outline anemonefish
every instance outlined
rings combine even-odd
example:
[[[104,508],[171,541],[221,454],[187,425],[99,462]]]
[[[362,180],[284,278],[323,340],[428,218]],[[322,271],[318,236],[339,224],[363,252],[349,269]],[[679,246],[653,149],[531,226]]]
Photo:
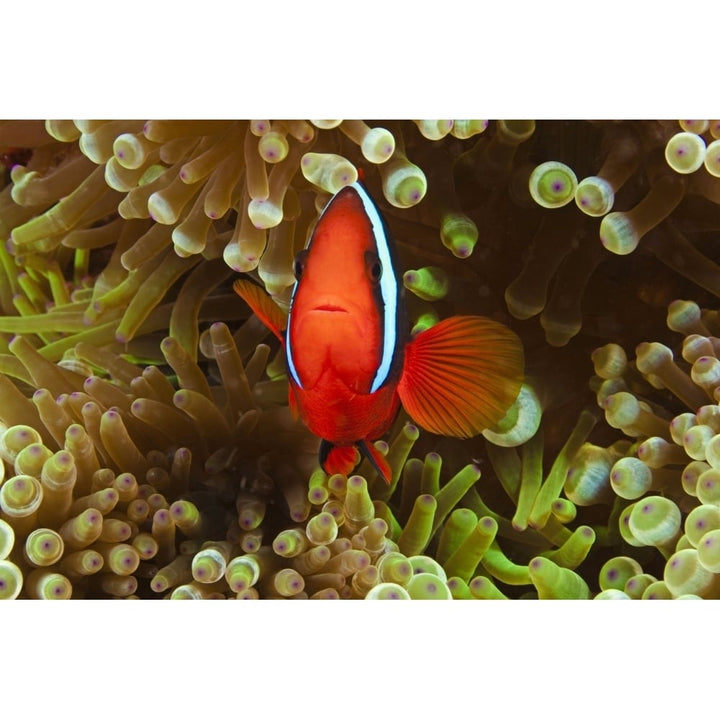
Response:
[[[404,291],[388,227],[363,184],[358,181],[338,191],[323,210],[305,248],[296,257],[294,267],[296,279],[287,316],[260,287],[247,280],[236,280],[234,289],[283,344],[287,363],[290,407],[301,416],[311,431],[322,439],[319,452],[320,464],[327,473],[349,474],[360,460],[356,448],[389,484],[392,475],[385,457],[371,444],[388,430],[402,405],[414,422],[432,433],[468,438],[497,423],[506,413],[519,392],[523,377],[523,350],[519,338],[504,325],[478,316],[453,316],[410,338],[404,303]]]

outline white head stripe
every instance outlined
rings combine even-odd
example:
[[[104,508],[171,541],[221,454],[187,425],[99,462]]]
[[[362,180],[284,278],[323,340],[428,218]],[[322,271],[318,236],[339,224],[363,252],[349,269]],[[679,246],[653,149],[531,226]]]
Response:
[[[296,281],[292,291],[290,302],[290,311],[288,315],[288,319],[286,329],[285,343],[286,349],[286,358],[289,371],[295,383],[302,389],[302,384],[297,373],[294,363],[290,338],[290,327],[292,316],[292,307],[295,294],[299,283]]]
[[[371,223],[378,254],[383,270],[380,281],[381,296],[383,301],[384,324],[383,345],[381,360],[371,385],[370,392],[376,391],[388,377],[397,341],[396,332],[398,285],[393,269],[388,242],[383,222],[374,203],[360,183],[354,183],[350,186],[356,190],[363,204],[364,209]]]

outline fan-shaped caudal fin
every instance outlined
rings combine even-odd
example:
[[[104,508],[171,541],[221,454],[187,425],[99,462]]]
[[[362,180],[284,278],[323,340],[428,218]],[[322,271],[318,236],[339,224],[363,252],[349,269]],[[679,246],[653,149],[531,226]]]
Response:
[[[524,358],[522,345],[517,335],[503,325],[482,317],[472,316],[456,316],[444,320],[418,335],[407,345],[403,373],[398,386],[398,393],[405,409],[416,423],[434,433],[459,437],[470,437],[489,427],[494,426],[505,414],[517,396],[523,380]]]
[[[357,465],[360,459],[357,449],[353,446],[337,446],[323,439],[319,449],[319,462],[324,471],[329,475],[340,474],[348,476]]]
[[[266,326],[277,336],[280,341],[284,342],[283,333],[287,325],[287,316],[283,311],[261,287],[247,280],[239,279],[234,282],[233,289],[249,305],[251,309]]]

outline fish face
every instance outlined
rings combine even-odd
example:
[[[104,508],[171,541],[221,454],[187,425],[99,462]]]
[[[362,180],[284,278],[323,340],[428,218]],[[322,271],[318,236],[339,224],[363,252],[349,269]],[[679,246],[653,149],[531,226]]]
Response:
[[[297,280],[293,293],[289,318],[286,349],[291,376],[298,388],[313,389],[327,374],[333,374],[356,393],[373,393],[389,378],[393,364],[401,360],[401,346],[405,336],[397,332],[405,321],[402,295],[389,234],[379,212],[362,185],[356,183],[338,192],[323,212],[307,246],[296,258],[295,269]]]

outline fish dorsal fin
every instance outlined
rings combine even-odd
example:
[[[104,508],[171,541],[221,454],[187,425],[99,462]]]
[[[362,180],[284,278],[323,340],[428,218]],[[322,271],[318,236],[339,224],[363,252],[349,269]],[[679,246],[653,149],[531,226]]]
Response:
[[[418,335],[407,345],[403,373],[398,386],[398,392],[403,406],[413,420],[427,430],[438,434],[460,437],[470,437],[496,424],[505,414],[517,396],[523,379],[523,351],[521,342],[515,333],[499,323],[478,316],[456,316],[444,320]]]
[[[261,287],[247,280],[239,279],[233,283],[233,289],[244,300],[263,323],[267,327],[277,336],[280,341],[284,342],[284,331],[287,325],[287,316],[282,310]]]

